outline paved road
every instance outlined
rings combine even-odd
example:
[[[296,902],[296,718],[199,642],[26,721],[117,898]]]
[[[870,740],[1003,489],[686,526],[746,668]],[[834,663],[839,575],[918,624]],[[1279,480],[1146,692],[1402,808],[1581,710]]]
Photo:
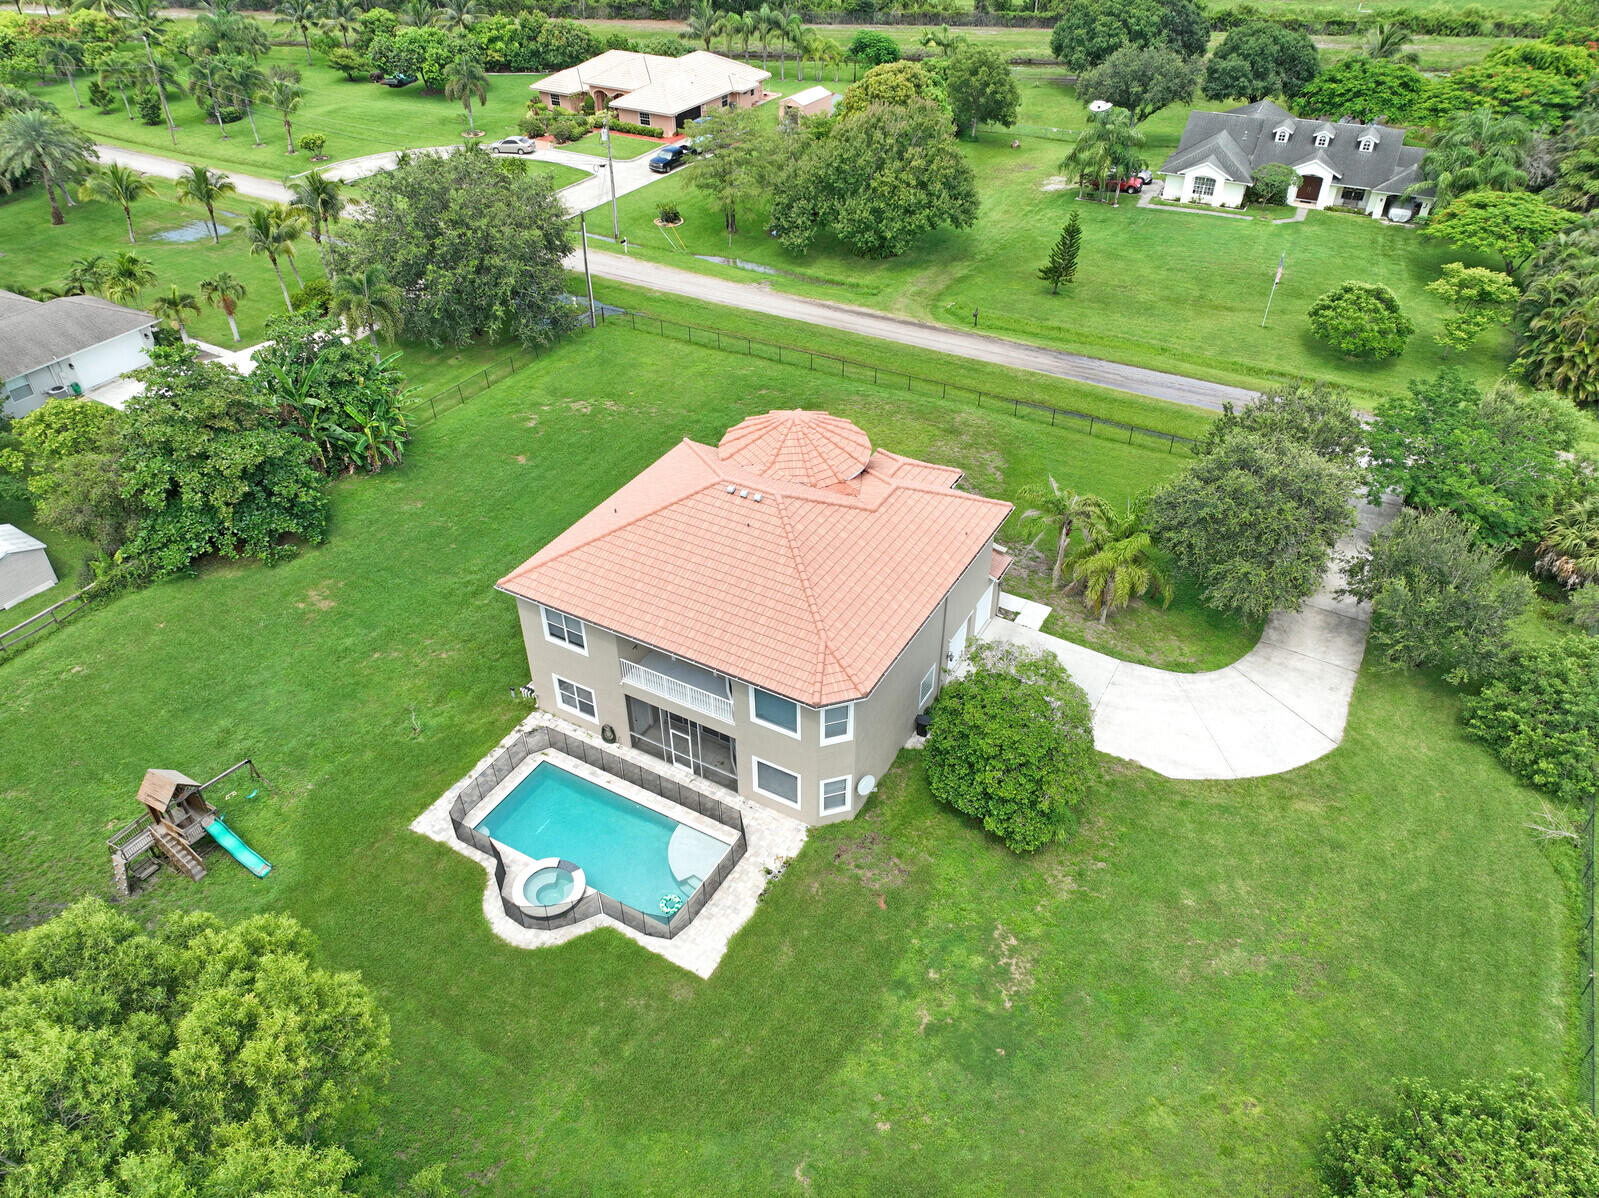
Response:
[[[598,277],[939,352],[1077,381],[1207,410],[1220,410],[1224,403],[1245,404],[1255,396],[1250,390],[903,318],[845,304],[785,294],[757,284],[735,282],[609,252],[590,252],[590,270]],[[175,178],[186,166],[182,162],[147,152],[97,144],[102,161],[121,163],[156,177]],[[605,204],[610,186],[602,171],[571,186],[559,193],[571,211]],[[269,202],[289,202],[289,193],[281,182],[229,171],[240,195]],[[649,172],[644,156],[616,164],[618,194],[626,194],[660,177]],[[335,164],[329,172],[342,179],[391,168],[395,154],[379,154]],[[605,161],[570,151],[542,150],[534,157],[575,166]],[[570,270],[582,270],[582,254],[574,253],[566,263]],[[606,225],[604,209],[595,213],[597,227]]]
[[[1282,773],[1324,756],[1341,742],[1369,627],[1370,607],[1334,594],[1343,581],[1343,563],[1368,544],[1373,533],[1394,518],[1401,506],[1398,495],[1389,495],[1381,507],[1360,504],[1357,532],[1341,541],[1321,589],[1297,612],[1273,613],[1257,646],[1238,662],[1215,672],[1183,674],[1132,664],[1003,619],[993,619],[981,635],[986,639],[1017,643],[1056,654],[1088,696],[1094,711],[1095,746],[1105,753],[1134,760],[1168,777],[1191,779],[1233,779]]]

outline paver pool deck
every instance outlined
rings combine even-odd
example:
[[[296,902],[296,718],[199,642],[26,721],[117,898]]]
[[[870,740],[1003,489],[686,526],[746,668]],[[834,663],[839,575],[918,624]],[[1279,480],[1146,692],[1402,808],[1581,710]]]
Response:
[[[1207,673],[1178,673],[1125,662],[1013,621],[995,618],[983,632],[983,639],[1024,645],[1055,654],[1086,693],[1093,710],[1095,747],[1103,752],[1138,762],[1166,776],[1183,779],[1238,779],[1286,772],[1331,752],[1341,741],[1369,630],[1370,606],[1335,594],[1344,581],[1344,563],[1369,543],[1373,533],[1393,519],[1400,507],[1399,496],[1389,495],[1381,506],[1359,504],[1357,529],[1338,544],[1322,587],[1296,612],[1273,613],[1257,646],[1233,665]]]

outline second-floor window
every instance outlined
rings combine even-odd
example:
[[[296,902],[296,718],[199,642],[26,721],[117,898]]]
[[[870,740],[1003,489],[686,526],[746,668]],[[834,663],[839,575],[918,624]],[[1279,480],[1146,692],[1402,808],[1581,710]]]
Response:
[[[822,709],[822,729],[821,742],[825,745],[849,740],[852,736],[853,712],[853,704],[845,703]]]
[[[794,701],[752,686],[752,718],[757,722],[777,729],[794,736],[799,736],[799,716],[798,705]]]
[[[546,607],[544,611],[545,626],[547,639],[563,643],[580,652],[586,653],[586,640],[583,622],[574,617]]]

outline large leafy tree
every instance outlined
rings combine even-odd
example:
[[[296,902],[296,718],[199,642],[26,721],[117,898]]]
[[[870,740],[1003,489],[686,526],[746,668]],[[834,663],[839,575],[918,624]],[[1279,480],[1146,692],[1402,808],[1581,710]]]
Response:
[[[0,120],[0,188],[9,193],[15,186],[15,180],[36,174],[43,185],[49,205],[52,225],[64,225],[65,218],[57,198],[57,190],[82,177],[94,152],[89,141],[55,112],[42,109],[17,109]]]
[[[1527,644],[1518,649],[1511,665],[1464,703],[1469,731],[1490,745],[1503,764],[1517,776],[1575,806],[1588,800],[1599,787],[1599,637],[1565,638],[1554,644]]]
[[[1369,548],[1348,566],[1346,593],[1372,604],[1371,638],[1389,664],[1443,669],[1459,682],[1489,674],[1498,665],[1509,642],[1510,623],[1531,602],[1533,585],[1525,575],[1500,572],[1498,550],[1475,541],[1472,527],[1446,509],[1425,513],[1406,509],[1393,523],[1375,535]]]
[[[1205,604],[1255,622],[1277,609],[1295,610],[1321,586],[1336,541],[1355,526],[1350,497],[1357,483],[1354,467],[1323,458],[1306,446],[1286,438],[1241,429],[1228,436],[1184,472],[1152,495],[1148,518],[1150,530],[1184,573],[1198,580]]]
[[[1204,54],[1211,28],[1199,5],[1190,0],[1078,0],[1067,7],[1051,34],[1051,53],[1071,70],[1080,73],[1107,60],[1117,50],[1129,45],[1136,47],[1167,46],[1188,59]]]
[[[1384,400],[1367,432],[1372,501],[1391,488],[1401,489],[1407,505],[1425,511],[1445,509],[1455,512],[1486,544],[1505,546],[1527,541],[1542,527],[1553,492],[1561,480],[1561,455],[1572,447],[1581,425],[1570,403],[1544,391],[1524,395],[1508,384],[1499,384],[1485,394],[1455,370],[1447,370],[1430,380],[1414,380],[1407,391]]]
[[[1365,122],[1385,121],[1402,125],[1430,119],[1437,115],[1434,109],[1435,83],[1414,67],[1394,60],[1377,60],[1352,54],[1314,77],[1298,94],[1294,108],[1302,114],[1315,117],[1342,118]]]
[[[1308,35],[1299,29],[1289,29],[1275,22],[1250,21],[1230,30],[1206,66],[1201,87],[1205,96],[1215,100],[1241,98],[1252,102],[1279,95],[1292,99],[1301,93],[1315,76],[1319,65],[1316,48]]]
[[[1548,42],[1521,42],[1501,45],[1490,52],[1483,61],[1464,68],[1452,75],[1451,83],[1465,93],[1471,103],[1484,104],[1501,113],[1521,115],[1539,129],[1554,130],[1582,101],[1584,83],[1593,73],[1596,63],[1593,53],[1584,45],[1558,45]]]
[[[1399,356],[1415,330],[1413,322],[1400,310],[1397,298],[1389,288],[1380,284],[1351,281],[1344,283],[1315,300],[1307,314],[1311,331],[1344,356],[1381,359]]]
[[[855,115],[874,105],[907,106],[916,99],[927,99],[942,104],[946,103],[946,96],[941,81],[919,63],[897,60],[872,68],[846,89],[834,113],[841,118]]]
[[[859,257],[888,258],[906,251],[917,238],[945,224],[964,229],[975,223],[978,201],[974,171],[956,145],[947,111],[929,100],[918,99],[901,108],[878,104],[834,123],[827,136],[810,139],[794,170],[775,187],[772,211],[773,226],[788,248],[802,252],[822,229],[831,228]]]
[[[380,265],[401,294],[401,323],[406,336],[436,344],[464,344],[479,336],[511,336],[525,345],[543,344],[576,324],[577,312],[566,300],[564,260],[573,249],[566,217],[545,175],[529,172],[521,162],[499,161],[474,149],[445,157],[423,156],[373,179],[365,197],[367,217],[353,228],[333,254],[341,275]]]
[[[1213,422],[1195,451],[1201,456],[1208,455],[1239,430],[1291,440],[1332,461],[1353,463],[1364,449],[1364,429],[1353,408],[1353,402],[1347,390],[1321,381],[1296,380],[1288,385],[1260,395],[1240,409],[1227,402],[1220,417]]]
[[[1518,1073],[1502,1084],[1468,1082],[1453,1091],[1442,1091],[1420,1081],[1404,1080],[1396,1085],[1396,1101],[1379,1113],[1354,1113],[1343,1118],[1329,1134],[1323,1149],[1323,1177],[1329,1198],[1480,1198],[1576,1198],[1599,1191],[1599,1132],[1592,1115],[1565,1103],[1536,1076]]]
[[[975,140],[979,123],[1010,127],[1016,123],[1021,100],[1020,93],[1005,56],[996,51],[960,43],[944,61],[944,82],[949,104],[957,125],[969,127],[971,135]]]
[[[690,179],[691,185],[706,195],[723,215],[725,230],[730,236],[738,231],[737,218],[740,207],[752,201],[770,186],[777,159],[776,130],[758,109],[730,107],[713,111],[696,126],[696,143],[701,159]]]
[[[1454,114],[1445,123],[1421,163],[1421,176],[1436,190],[1435,205],[1441,208],[1457,196],[1476,190],[1515,191],[1525,186],[1528,177],[1526,168],[1535,137],[1530,123],[1518,116],[1498,116],[1485,106]]]
[[[48,922],[0,941],[0,1090],[7,1098],[0,1128],[0,1195],[134,1195],[168,1198],[245,1193],[337,1198],[357,1166],[340,1141],[360,1133],[372,1090],[386,1077],[389,1059],[388,1022],[356,975],[331,973],[311,965],[311,938],[290,918],[266,914],[228,928],[206,914],[171,915],[153,933],[96,900],[84,900]]]
[[[929,788],[935,798],[981,821],[983,828],[1016,852],[1031,852],[1068,836],[1075,828],[1093,764],[1092,714],[1086,697],[1054,655],[986,644],[974,649],[972,668],[963,677],[947,683],[934,706],[925,754]]]
[[[151,366],[137,373],[146,389],[128,402],[121,439],[123,490],[139,521],[121,556],[150,575],[171,574],[207,554],[275,560],[290,552],[287,537],[318,543],[326,533],[327,497],[311,464],[308,444],[276,423],[272,409],[261,402],[244,378],[226,366],[199,362],[192,346],[153,349]]]
[[[1509,276],[1483,267],[1468,267],[1459,262],[1444,264],[1440,278],[1427,285],[1427,290],[1450,304],[1455,314],[1445,322],[1435,340],[1447,349],[1466,350],[1488,326],[1496,321],[1503,324],[1521,293]]]
[[[1478,190],[1461,195],[1436,214],[1425,230],[1426,235],[1447,239],[1459,247],[1499,255],[1511,274],[1569,221],[1570,217],[1540,197],[1521,192]]]
[[[900,60],[899,44],[889,35],[876,30],[862,29],[855,32],[846,48],[846,54],[851,61],[859,63],[863,62],[875,67]],[[748,38],[754,31],[754,22],[747,22],[743,32],[745,37],[744,48],[748,55]],[[746,18],[755,14],[746,12]]]
[[[1189,102],[1197,85],[1199,73],[1198,60],[1187,60],[1167,46],[1134,47],[1125,45],[1079,78],[1076,93],[1081,100],[1103,100],[1132,112],[1134,123],[1141,122],[1171,104]]]

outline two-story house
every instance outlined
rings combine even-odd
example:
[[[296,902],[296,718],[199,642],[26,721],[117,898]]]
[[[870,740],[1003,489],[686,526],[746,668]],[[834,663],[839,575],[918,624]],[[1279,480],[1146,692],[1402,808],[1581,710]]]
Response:
[[[814,825],[852,816],[891,762],[969,642],[996,613],[999,579],[1010,561],[992,542],[1011,505],[955,489],[962,472],[874,449],[862,429],[823,411],[777,411],[744,420],[712,447],[685,439],[497,584],[517,600],[533,684],[547,708],[574,722]]]

